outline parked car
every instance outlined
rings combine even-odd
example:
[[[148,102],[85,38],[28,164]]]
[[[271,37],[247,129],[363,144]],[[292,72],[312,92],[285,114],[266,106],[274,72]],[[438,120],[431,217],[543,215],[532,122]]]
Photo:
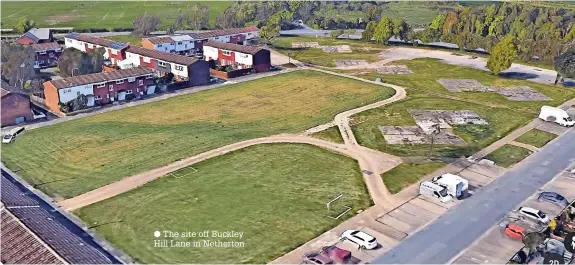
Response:
[[[320,254],[328,257],[335,261],[338,264],[358,264],[362,261],[355,257],[354,257],[350,251],[339,248],[335,246],[327,246],[322,248]]]
[[[520,216],[526,217],[533,220],[537,221],[541,223],[548,224],[550,221],[549,217],[546,214],[539,210],[529,207],[520,207],[518,210]]]
[[[328,257],[325,256],[320,254],[321,253],[306,253],[302,259],[302,263],[305,264],[315,264],[319,265],[324,264],[334,264],[334,261]]]
[[[356,244],[361,248],[368,249],[372,249],[376,248],[378,244],[375,238],[372,236],[364,232],[357,230],[347,230],[342,234],[341,239],[342,240],[348,240],[355,244]]]
[[[506,236],[512,239],[518,240],[522,240],[526,233],[524,228],[521,226],[514,224],[508,224],[505,229],[505,232],[504,232]]]
[[[567,207],[569,205],[569,201],[566,198],[559,194],[555,192],[543,192],[538,196],[538,201],[543,202],[548,202],[554,204],[563,208]]]
[[[7,133],[2,136],[2,143],[10,143],[14,141],[16,137],[17,136],[23,133],[25,129],[24,127],[17,127],[12,129]]]

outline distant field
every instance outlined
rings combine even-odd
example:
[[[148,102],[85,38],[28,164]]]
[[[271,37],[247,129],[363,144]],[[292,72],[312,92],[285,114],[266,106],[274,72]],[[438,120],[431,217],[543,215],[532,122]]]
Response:
[[[145,14],[159,16],[165,25],[169,25],[173,23],[176,16],[181,12],[185,12],[188,5],[192,5],[196,3],[210,7],[210,21],[213,25],[217,16],[222,13],[225,9],[234,3],[231,1],[216,1],[208,2],[200,1],[196,2],[178,1],[64,1],[60,2],[54,1],[45,2],[37,1],[2,1],[1,9],[3,28],[12,28],[18,19],[25,17],[35,21],[38,27],[73,27],[77,29],[98,28],[125,28],[132,27],[132,22],[135,18]]]
[[[10,168],[16,171],[32,184],[53,196],[69,198],[137,173],[147,171],[196,154],[239,141],[282,133],[295,133],[330,121],[337,113],[390,97],[395,92],[389,88],[318,72],[297,70],[293,72],[228,86],[93,116],[29,131],[15,142],[2,148],[2,161]]]
[[[360,210],[370,206],[371,202],[356,161],[350,158],[313,146],[301,144],[266,144],[251,147],[219,156],[178,171],[136,189],[104,201],[77,210],[76,214],[90,226],[96,226],[97,233],[136,259],[136,263],[157,264],[193,263],[198,264],[264,264],[294,249],[335,226],[340,222],[328,217],[325,203],[343,192],[344,198],[333,206],[350,205],[353,210],[343,220]],[[155,238],[153,234],[155,230],[190,231],[198,233],[205,230],[232,231],[243,232],[243,238],[187,238],[186,241],[217,240],[243,242],[244,247],[228,247],[153,248]]]
[[[104,38],[108,39],[113,40],[125,43],[129,43],[132,45],[138,46],[142,46],[142,39],[141,37],[137,37],[130,35],[120,35],[116,36],[108,36]]]

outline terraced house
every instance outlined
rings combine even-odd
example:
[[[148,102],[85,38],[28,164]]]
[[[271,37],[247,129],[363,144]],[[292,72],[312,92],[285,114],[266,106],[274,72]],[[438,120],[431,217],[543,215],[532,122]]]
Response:
[[[128,44],[90,36],[77,33],[73,32],[65,36],[65,48],[74,48],[84,52],[90,52],[98,48],[105,48],[104,58],[109,61],[110,65],[117,65],[121,61],[125,59],[125,51],[129,46]]]
[[[58,43],[54,42],[47,43],[43,43],[30,45],[34,51],[36,56],[35,59],[35,68],[51,67],[57,65],[60,56],[62,52],[62,47]]]
[[[204,56],[207,61],[214,60],[217,65],[230,65],[234,67],[234,69],[253,69],[257,72],[266,72],[270,70],[271,66],[271,59],[269,50],[259,47],[243,45],[237,45],[237,44],[209,41],[204,44]]]

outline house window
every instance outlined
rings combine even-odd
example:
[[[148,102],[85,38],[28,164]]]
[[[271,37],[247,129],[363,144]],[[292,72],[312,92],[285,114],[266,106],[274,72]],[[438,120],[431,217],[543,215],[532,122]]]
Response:
[[[131,94],[134,92],[131,90],[126,90],[126,94]]]
[[[71,89],[68,89],[67,92],[71,92]]]
[[[146,79],[151,79],[153,77],[151,73],[150,75],[148,75],[147,74]]]
[[[158,47],[162,47],[161,43],[160,45],[159,43]]]
[[[93,45],[91,44],[87,44],[88,49],[89,48],[93,48]]]
[[[93,99],[97,100],[101,100],[102,98],[102,97],[97,95],[93,97],[95,98]]]
[[[231,55],[231,51],[222,51],[222,54],[227,56]]]
[[[248,55],[246,54],[241,54],[240,57],[243,58],[248,58]]]
[[[80,91],[77,91],[77,96],[80,96]]]
[[[166,62],[160,61],[158,61],[158,65],[162,67],[165,67],[166,66]]]
[[[175,68],[177,71],[183,71],[184,68],[182,67],[184,66],[176,65]]]
[[[116,80],[116,84],[123,84],[124,83],[124,79],[120,79],[122,80]]]
[[[110,92],[114,91],[113,85],[109,85],[109,90]]]
[[[181,42],[177,42],[178,45],[181,45],[183,43]]]
[[[71,40],[73,39],[67,39],[66,41],[70,43],[74,42]]]
[[[142,79],[138,80],[138,84],[139,86],[143,86],[144,82],[144,80],[140,80]]]
[[[40,51],[39,54],[46,54],[46,51]]]
[[[144,57],[143,60],[145,62],[150,63],[151,61],[152,60],[148,57]]]
[[[133,82],[137,79],[135,77],[128,77],[128,82]]]
[[[98,83],[100,84],[96,84],[97,89],[98,88],[105,87],[106,86],[105,83]]]

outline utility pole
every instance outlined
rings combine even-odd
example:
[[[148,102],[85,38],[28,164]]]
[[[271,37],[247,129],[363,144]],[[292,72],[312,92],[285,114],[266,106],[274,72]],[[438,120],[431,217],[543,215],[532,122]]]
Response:
[[[441,132],[440,125],[438,124],[434,124],[431,126],[432,130],[430,134],[431,140],[430,144],[430,148],[428,158],[428,160],[431,160],[432,156],[433,149],[434,145],[435,136],[439,134]]]

